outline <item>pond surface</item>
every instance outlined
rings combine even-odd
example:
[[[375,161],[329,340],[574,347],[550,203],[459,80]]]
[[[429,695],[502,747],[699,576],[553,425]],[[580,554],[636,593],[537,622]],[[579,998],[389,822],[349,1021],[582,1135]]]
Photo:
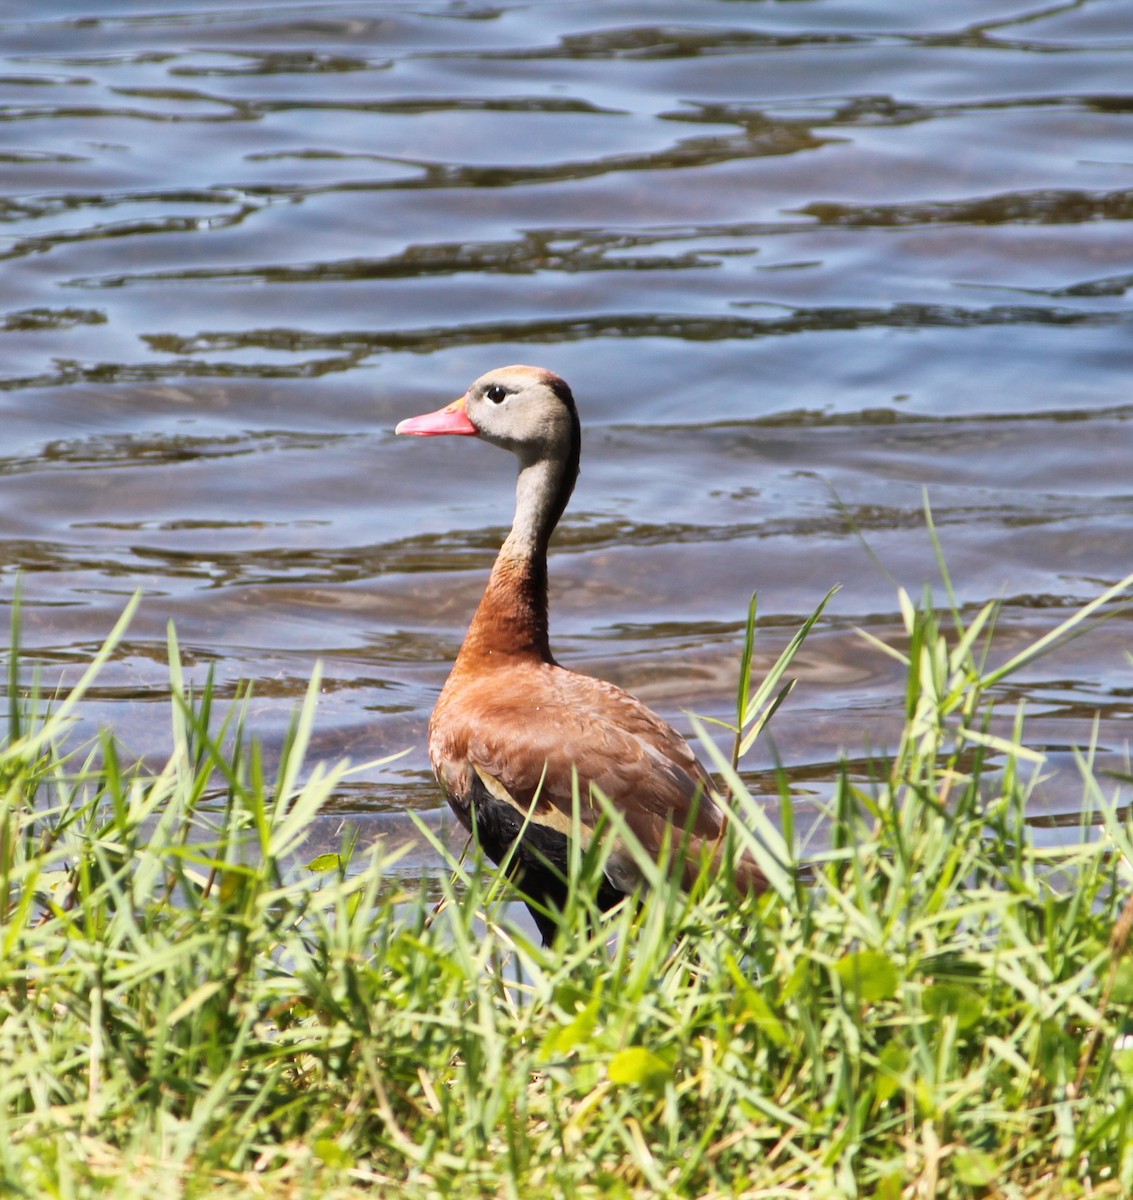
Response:
[[[394,439],[398,419],[443,405],[486,369],[517,361],[552,367],[572,383],[584,421],[583,475],[552,552],[553,645],[564,663],[617,680],[687,729],[682,710],[728,716],[748,596],[758,588],[767,662],[834,583],[843,587],[802,656],[798,688],[748,765],[765,769],[779,753],[803,803],[827,796],[840,759],[893,745],[904,705],[899,669],[856,631],[899,640],[897,585],[917,591],[937,574],[923,507],[927,494],[964,610],[998,598],[1003,659],[1133,568],[1133,21],[1129,4],[1009,2],[553,0],[219,3],[202,0],[11,0],[0,13],[0,530],[5,604],[22,574],[26,648],[52,681],[75,679],[136,588],[146,600],[83,717],[112,725],[132,753],[160,755],[168,740],[166,625],[172,618],[195,680],[213,666],[224,695],[252,681],[251,725],[276,740],[320,659],[325,675],[315,753],[364,761],[409,748],[405,758],[361,773],[341,802],[376,830],[404,831],[410,809],[446,828],[425,755],[424,726],[511,516],[514,464],[482,443]],[[1133,710],[1130,616],[1120,615],[1014,680],[1007,699],[1026,699],[1033,743],[1050,749],[1049,780],[1035,804],[1048,814],[1075,809],[1072,748],[1097,740],[1102,765],[1123,766]]]

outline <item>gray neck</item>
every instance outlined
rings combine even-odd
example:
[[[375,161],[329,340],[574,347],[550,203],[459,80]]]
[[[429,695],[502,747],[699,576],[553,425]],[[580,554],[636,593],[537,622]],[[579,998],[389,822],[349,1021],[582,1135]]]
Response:
[[[545,553],[553,527],[561,514],[560,493],[562,465],[548,458],[541,458],[521,466],[516,484],[516,509],[512,527],[502,549],[508,556],[529,558]]]

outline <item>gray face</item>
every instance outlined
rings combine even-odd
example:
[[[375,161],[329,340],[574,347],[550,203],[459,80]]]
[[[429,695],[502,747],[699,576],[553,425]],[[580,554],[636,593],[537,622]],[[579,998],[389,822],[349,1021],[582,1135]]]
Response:
[[[511,366],[494,370],[477,379],[466,394],[466,412],[484,440],[513,452],[525,465],[544,459],[565,460],[570,453],[573,425],[572,414],[549,381],[556,379],[545,370],[524,366]]]

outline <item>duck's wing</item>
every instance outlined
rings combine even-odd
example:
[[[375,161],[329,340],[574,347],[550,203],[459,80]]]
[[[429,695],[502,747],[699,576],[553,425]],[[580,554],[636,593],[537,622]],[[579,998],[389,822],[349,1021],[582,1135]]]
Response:
[[[601,806],[593,797],[596,788],[614,804],[645,849],[655,855],[666,842],[687,838],[691,861],[705,844],[718,843],[724,832],[723,817],[711,794],[712,781],[684,738],[665,721],[630,694],[612,684],[540,662],[486,674],[460,687],[458,708],[439,706],[433,724],[431,750],[436,768],[451,795],[468,794],[479,785],[497,801],[510,805],[532,825],[570,835],[573,828],[574,777],[578,773],[579,819],[584,837],[590,837],[601,818]]]

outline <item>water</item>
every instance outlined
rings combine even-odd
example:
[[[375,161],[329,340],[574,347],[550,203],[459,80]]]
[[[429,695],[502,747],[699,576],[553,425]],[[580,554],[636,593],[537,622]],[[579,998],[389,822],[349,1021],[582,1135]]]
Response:
[[[184,0],[14,0],[0,14],[0,519],[4,600],[23,574],[26,645],[52,679],[73,680],[136,588],[147,598],[83,718],[112,724],[132,752],[159,755],[168,738],[165,624],[173,619],[195,680],[213,666],[224,694],[253,681],[252,725],[276,739],[319,659],[325,672],[316,753],[367,760],[408,748],[405,758],[360,773],[340,802],[366,825],[401,837],[409,809],[445,828],[424,750],[424,726],[511,515],[513,464],[484,444],[394,440],[396,420],[446,403],[486,369],[519,360],[555,368],[573,384],[585,424],[583,475],[552,556],[553,640],[560,660],[625,684],[680,725],[683,710],[727,716],[748,595],[759,589],[765,661],[835,582],[843,588],[802,657],[799,687],[775,722],[775,743],[803,802],[827,795],[839,757],[893,744],[903,708],[899,671],[856,630],[899,642],[896,585],[917,590],[936,573],[922,505],[928,495],[963,606],[1000,598],[1004,658],[1133,568],[1133,341],[1133,7],[1118,2],[784,3],[643,0],[222,4]],[[1007,696],[1028,701],[1033,741],[1051,749],[1051,778],[1035,805],[1053,814],[1077,804],[1071,749],[1096,737],[1103,766],[1124,764],[1131,716],[1129,617],[1122,615],[1018,677]],[[755,772],[771,763],[770,743],[752,753]],[[317,832],[333,842],[338,815]]]

